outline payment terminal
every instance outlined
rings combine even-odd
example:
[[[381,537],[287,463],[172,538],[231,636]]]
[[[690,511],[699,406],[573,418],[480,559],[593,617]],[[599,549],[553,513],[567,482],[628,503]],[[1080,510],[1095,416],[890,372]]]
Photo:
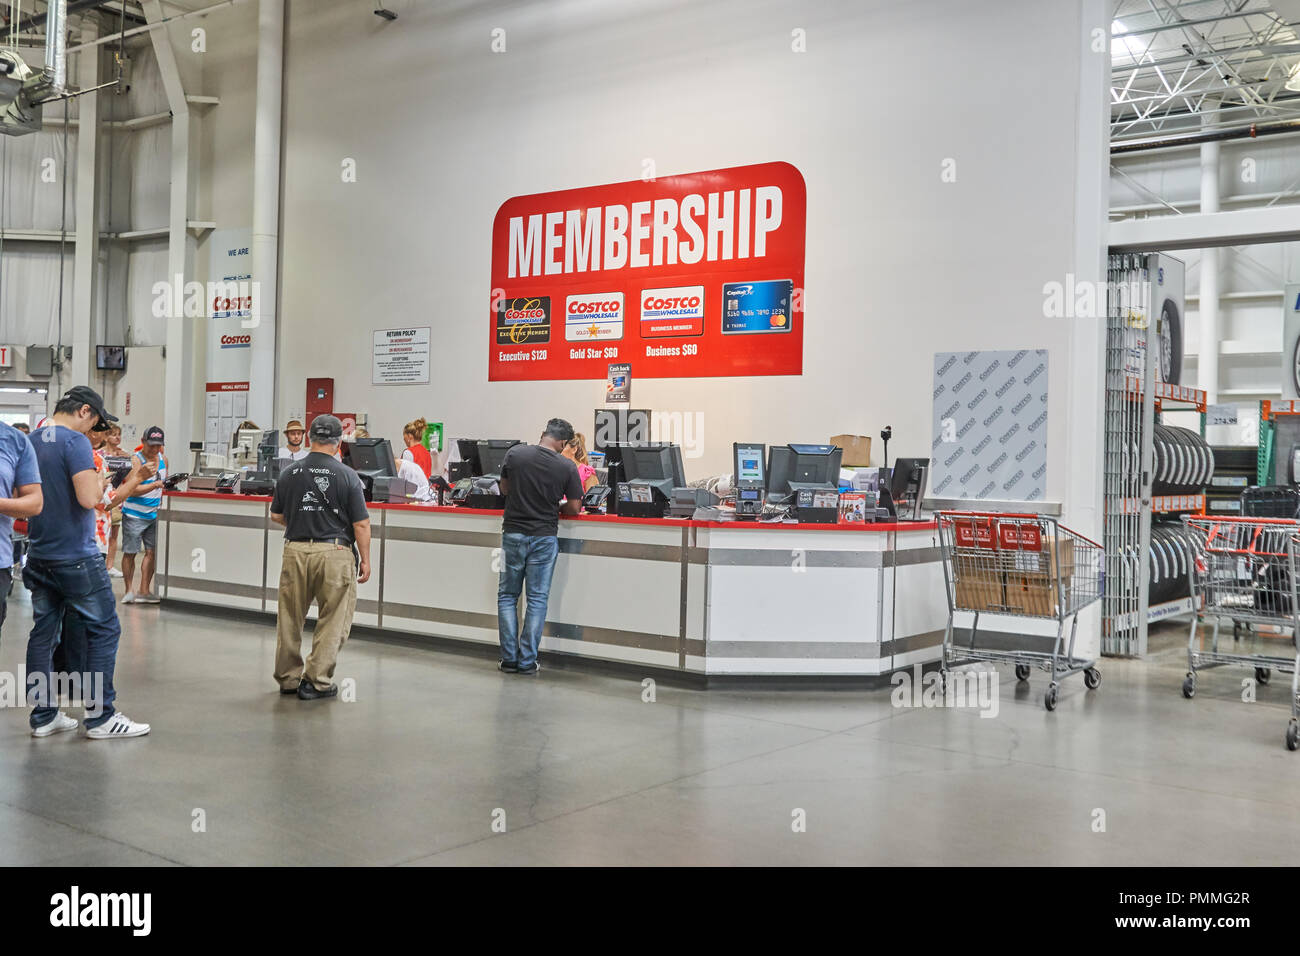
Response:
[[[765,495],[765,471],[766,445],[757,443],[733,443],[735,502],[735,515],[738,520],[756,520],[762,515]]]

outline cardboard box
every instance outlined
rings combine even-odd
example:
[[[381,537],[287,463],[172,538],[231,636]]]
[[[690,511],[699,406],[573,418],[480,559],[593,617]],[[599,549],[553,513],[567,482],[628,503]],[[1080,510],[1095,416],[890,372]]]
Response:
[[[1074,539],[1067,538],[1057,539],[1048,538],[1043,540],[1038,550],[1021,550],[1008,552],[1006,580],[1006,603],[1009,609],[1017,613],[1043,617],[1056,617],[1061,612],[1058,606],[1057,563],[1059,551],[1059,573],[1064,585],[1067,605],[1070,598],[1069,592],[1075,572]]]
[[[841,463],[842,467],[865,467],[870,466],[870,455],[871,441],[870,437],[846,434],[831,437],[830,444],[840,447],[843,453]]]
[[[954,579],[954,591],[955,603],[958,608],[969,610],[998,611],[1002,610],[1005,603],[1004,575],[1000,572],[990,569],[978,568],[969,568]]]

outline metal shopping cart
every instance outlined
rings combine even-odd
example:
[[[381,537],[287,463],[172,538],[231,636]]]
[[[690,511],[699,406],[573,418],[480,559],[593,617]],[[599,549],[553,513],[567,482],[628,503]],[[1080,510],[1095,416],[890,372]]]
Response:
[[[1273,668],[1283,673],[1295,671],[1294,656],[1219,649],[1219,633],[1222,620],[1232,621],[1235,636],[1242,626],[1255,625],[1259,641],[1269,637],[1261,628],[1273,628],[1276,635],[1289,636],[1294,647],[1297,624],[1296,576],[1293,572],[1290,542],[1300,531],[1300,521],[1285,519],[1189,516],[1183,517],[1194,550],[1188,565],[1194,614],[1188,641],[1188,672],[1181,688],[1185,698],[1194,697],[1197,671],[1229,664],[1253,669],[1258,684],[1268,684]],[[1198,630],[1205,617],[1214,619],[1209,649],[1198,645]]]
[[[949,611],[940,665],[944,685],[951,665],[985,661],[1014,663],[1017,680],[1026,680],[1035,665],[1048,672],[1051,679],[1044,696],[1045,708],[1055,710],[1061,678],[1083,671],[1085,686],[1091,691],[1101,684],[1095,661],[1074,656],[1079,611],[1102,597],[1102,546],[1042,516],[967,512],[940,512],[938,518]],[[976,647],[977,632],[981,613],[1057,621],[1057,628],[1051,651]],[[965,647],[955,646],[955,613],[968,612],[974,615]],[[1064,643],[1066,619],[1070,621],[1068,645]]]
[[[1294,751],[1300,747],[1300,533],[1290,535],[1288,542],[1289,568],[1292,587],[1292,606],[1296,609],[1295,628],[1292,635],[1296,656],[1292,663],[1291,706],[1291,714],[1286,733],[1286,742],[1288,749]]]

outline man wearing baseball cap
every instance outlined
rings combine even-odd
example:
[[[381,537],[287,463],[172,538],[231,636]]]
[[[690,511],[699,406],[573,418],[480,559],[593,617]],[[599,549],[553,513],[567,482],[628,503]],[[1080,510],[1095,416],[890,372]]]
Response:
[[[122,600],[123,604],[160,604],[160,598],[151,591],[156,563],[157,517],[167,473],[167,463],[162,453],[164,442],[164,432],[159,426],[150,426],[143,434],[141,450],[134,453],[133,460],[139,463],[148,463],[156,468],[154,479],[142,485],[122,505],[123,520],[122,527],[123,548],[122,567],[126,592]],[[142,553],[140,587],[137,592],[133,587],[136,555]]]
[[[22,578],[32,597],[33,624],[26,652],[27,696],[34,705],[29,721],[34,738],[74,730],[79,722],[57,710],[51,666],[54,649],[59,642],[65,611],[79,616],[85,640],[85,662],[90,680],[82,689],[86,707],[86,734],[93,739],[116,739],[146,735],[151,728],[115,710],[114,668],[120,630],[107,568],[95,542],[94,513],[104,496],[102,477],[95,467],[89,432],[106,429],[117,419],[106,411],[102,398],[89,387],[76,386],[59,398],[50,421],[30,436],[42,478],[43,508],[29,523],[30,556]],[[152,477],[153,465],[137,462],[110,500],[115,505]]]
[[[305,443],[305,430],[302,422],[297,419],[292,419],[284,426],[283,433],[287,444],[279,449],[278,458],[296,461],[302,460],[309,454],[309,450]]]
[[[286,528],[277,604],[277,644],[274,677],[283,695],[296,695],[301,701],[335,697],[339,688],[332,680],[340,648],[349,636],[355,606],[357,585],[370,578],[370,522],[360,477],[336,458],[344,430],[338,418],[327,414],[314,417],[309,430],[310,451],[303,459],[289,464],[278,479],[270,509],[272,520]],[[320,608],[310,653],[305,663],[301,655],[302,630],[313,599]]]

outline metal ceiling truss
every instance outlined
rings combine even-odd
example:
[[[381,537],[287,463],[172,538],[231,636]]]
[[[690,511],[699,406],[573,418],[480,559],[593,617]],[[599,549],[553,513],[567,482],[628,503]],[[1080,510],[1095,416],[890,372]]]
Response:
[[[1112,82],[1111,143],[1204,126],[1300,117],[1300,94],[1284,87],[1293,70],[1300,68],[1300,26],[1279,13],[1273,0],[1114,0],[1111,29]]]

